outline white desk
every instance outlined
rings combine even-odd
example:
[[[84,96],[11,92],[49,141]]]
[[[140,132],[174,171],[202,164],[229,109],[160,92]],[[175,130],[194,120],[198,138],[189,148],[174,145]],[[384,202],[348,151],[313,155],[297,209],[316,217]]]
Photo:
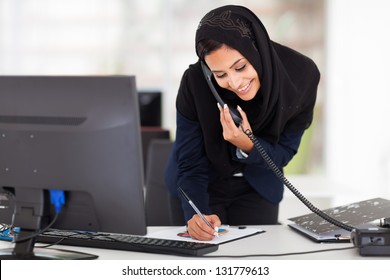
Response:
[[[234,259],[234,256],[243,255],[273,254],[292,253],[321,250],[336,248],[352,247],[353,243],[317,243],[299,234],[285,225],[275,225],[271,226],[260,226],[265,232],[257,235],[219,245],[218,251],[205,255],[208,256],[232,256],[231,258],[225,257],[222,259]],[[155,254],[113,250],[91,248],[68,246],[55,246],[55,248],[59,248],[85,252],[98,255],[100,260],[173,260],[180,259],[184,260],[193,259],[199,259],[196,257],[185,257],[159,254]],[[366,260],[377,259],[389,261],[390,257],[364,257],[360,256],[356,248],[350,249],[316,253],[281,256],[256,256],[241,258],[242,260],[249,259],[284,260],[288,259],[303,260],[351,260],[355,259]],[[6,248],[12,246],[11,242],[0,241],[0,248]],[[164,227],[151,227],[150,231],[165,229]]]

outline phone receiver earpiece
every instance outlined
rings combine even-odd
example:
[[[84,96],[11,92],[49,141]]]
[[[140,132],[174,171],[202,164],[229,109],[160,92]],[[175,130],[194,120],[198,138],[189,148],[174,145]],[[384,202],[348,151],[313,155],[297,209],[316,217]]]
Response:
[[[210,70],[202,60],[201,63],[201,67],[209,87],[217,101],[220,105],[222,107],[224,107],[225,103],[219,95],[211,80],[212,73]],[[242,121],[241,115],[237,109],[229,106],[228,107],[233,120],[237,126],[241,125]]]

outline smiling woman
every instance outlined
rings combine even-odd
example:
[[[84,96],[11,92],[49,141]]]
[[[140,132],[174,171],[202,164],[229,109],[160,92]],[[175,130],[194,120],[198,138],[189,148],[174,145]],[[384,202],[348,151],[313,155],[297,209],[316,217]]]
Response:
[[[213,51],[204,58],[205,61],[212,71],[217,82],[220,87],[225,88],[235,93],[240,99],[247,101],[253,99],[260,88],[260,80],[256,71],[248,60],[238,51],[226,45],[222,45],[218,50]]]
[[[212,226],[199,219],[184,201],[183,208],[188,227],[188,231],[193,239],[208,240],[214,237],[214,228],[222,224],[239,225],[262,224],[274,224],[278,222],[278,207],[283,195],[283,185],[274,175],[241,128],[236,126],[226,106],[217,108],[217,103],[202,72],[201,64],[205,63],[213,75],[212,82],[222,99],[240,112],[242,119],[242,128],[251,130],[268,154],[280,169],[286,166],[297,152],[303,133],[311,125],[320,75],[316,65],[311,59],[287,47],[271,41],[265,28],[259,18],[246,7],[229,5],[212,10],[203,17],[196,32],[196,49],[199,60],[188,68],[183,75],[176,102],[177,112],[177,123],[176,140],[166,172],[166,181],[173,195],[177,194],[177,188],[181,187],[189,195]]]

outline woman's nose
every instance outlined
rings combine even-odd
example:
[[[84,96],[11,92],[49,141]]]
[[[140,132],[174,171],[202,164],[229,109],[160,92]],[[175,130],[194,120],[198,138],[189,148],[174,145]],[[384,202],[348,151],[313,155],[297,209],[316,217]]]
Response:
[[[237,90],[240,85],[241,77],[240,79],[239,75],[231,74],[229,77],[229,81],[228,79],[229,86],[233,89]]]

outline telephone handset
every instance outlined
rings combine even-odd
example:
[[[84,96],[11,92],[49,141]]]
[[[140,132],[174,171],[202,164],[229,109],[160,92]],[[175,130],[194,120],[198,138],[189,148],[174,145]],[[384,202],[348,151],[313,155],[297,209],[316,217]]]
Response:
[[[201,61],[201,65],[204,75],[209,86],[214,96],[221,107],[222,107],[226,104],[225,103],[219,95],[211,80],[212,73],[210,70],[203,61]],[[237,109],[229,106],[229,110],[233,120],[237,126],[241,125],[242,121],[242,120],[241,116]]]
[[[297,190],[288,180],[283,173],[277,166],[269,156],[262,146],[257,138],[253,134],[249,129],[246,130],[241,126],[242,120],[241,116],[237,109],[229,107],[230,113],[236,125],[241,127],[243,131],[249,138],[253,143],[255,147],[270,168],[281,182],[310,210],[325,220],[339,227],[348,231],[352,231],[354,228],[350,226],[335,219],[327,214],[316,207]],[[221,98],[218,93],[211,80],[212,73],[203,61],[201,61],[201,65],[204,75],[209,86],[214,96],[219,104],[223,107],[225,103]]]

